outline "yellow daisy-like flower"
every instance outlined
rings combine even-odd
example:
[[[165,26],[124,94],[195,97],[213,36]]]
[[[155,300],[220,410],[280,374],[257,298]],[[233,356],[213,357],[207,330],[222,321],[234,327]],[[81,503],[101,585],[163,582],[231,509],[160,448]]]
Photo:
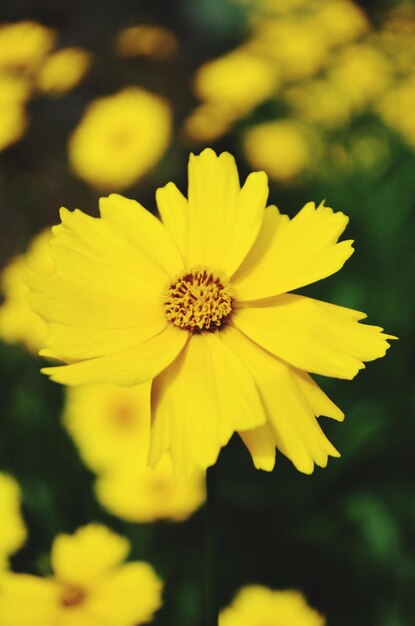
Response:
[[[235,431],[239,431],[258,468],[272,470],[277,446],[301,472],[312,473],[315,463],[325,467],[329,455],[340,456],[324,435],[315,417],[323,415],[342,421],[343,415],[306,372],[352,380],[366,362],[383,356],[389,346],[379,327],[359,324],[365,314],[288,292],[336,273],[353,252],[351,241],[336,242],[349,221],[343,213],[310,202],[291,220],[272,206],[266,208],[268,185],[265,172],[252,172],[241,189],[235,160],[228,152],[218,156],[208,148],[198,156],[190,156],[188,200],[171,182],[156,192],[161,222],[138,203],[115,194],[100,200],[101,218],[91,217],[79,211],[61,210],[62,224],[53,228],[51,252],[57,267],[53,275],[31,275],[31,305],[49,324],[48,348],[40,354],[65,361],[67,365],[43,369],[55,381],[69,385],[110,383],[128,386],[152,380],[152,423],[150,461],[153,466],[168,451],[178,473],[190,471],[194,465],[204,468],[215,463],[219,452]]]
[[[160,608],[162,583],[150,565],[143,562],[123,563],[129,551],[129,541],[103,526],[92,524],[79,529],[74,535],[59,535],[55,540],[52,547],[51,559],[54,577],[42,578],[31,575],[6,573],[2,576],[0,591],[0,623],[10,626],[102,626],[108,624],[115,626],[137,626],[151,620],[155,612]]]
[[[30,352],[37,353],[46,340],[47,328],[43,319],[31,310],[27,300],[29,290],[25,282],[26,273],[29,267],[36,271],[43,273],[53,272],[53,262],[50,255],[48,242],[51,236],[51,229],[46,229],[36,236],[31,243],[26,253],[16,257],[5,267],[0,278],[0,289],[4,296],[4,301],[0,307],[0,339],[8,343],[22,343]]]
[[[72,47],[74,48],[64,48],[48,56],[40,68],[36,77],[36,85],[38,89],[46,93],[57,95],[63,94],[69,91],[78,85],[84,77],[90,68],[92,57],[90,53],[80,48]]]
[[[83,118],[71,137],[69,144],[69,159],[74,172],[81,178],[98,189],[113,190],[121,190],[133,184],[157,163],[167,148],[170,139],[171,127],[171,113],[167,102],[151,93],[137,87],[129,87],[113,95],[99,98],[89,105]]]
[[[219,626],[266,626],[316,626],[325,626],[326,622],[325,618],[309,606],[300,592],[294,590],[276,591],[257,585],[259,586],[247,586],[240,591],[230,606],[221,612],[219,620]]]
[[[111,385],[90,385],[68,389],[63,418],[65,424],[76,443],[84,460],[98,475],[96,486],[97,497],[104,507],[116,515],[129,521],[146,522],[162,519],[181,521],[190,516],[205,500],[204,472],[196,470],[189,476],[174,480],[171,461],[166,454],[155,469],[147,467],[147,461],[151,428],[150,383],[132,387],[122,387]]]
[[[21,494],[19,486],[15,479],[8,475],[0,473],[0,569],[6,565],[8,558],[22,546],[26,539],[26,529],[21,516],[20,507]]]
[[[34,21],[26,20],[17,22],[0,24],[0,68],[4,68],[8,70],[19,71],[30,69],[38,64],[52,48],[54,44],[56,36],[54,31]]]

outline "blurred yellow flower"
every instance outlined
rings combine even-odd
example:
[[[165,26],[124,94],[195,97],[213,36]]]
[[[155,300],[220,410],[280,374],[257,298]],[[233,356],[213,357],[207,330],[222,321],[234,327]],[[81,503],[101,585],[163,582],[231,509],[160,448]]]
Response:
[[[55,34],[53,30],[42,25],[36,22],[27,20],[13,23],[0,24],[0,68],[6,68],[7,70],[20,71],[30,69],[36,66],[47,54],[53,47],[55,40]]]
[[[215,141],[230,130],[235,120],[232,112],[226,106],[222,106],[216,103],[203,103],[193,110],[184,122],[184,130],[186,137],[198,142],[205,143],[209,143]]]
[[[26,273],[29,267],[38,272],[52,273],[53,269],[53,263],[49,251],[49,241],[51,234],[50,229],[46,229],[34,238],[25,254],[15,257],[3,271],[0,280],[0,287],[4,297],[4,301],[0,307],[0,339],[8,343],[22,343],[30,352],[37,353],[45,342],[47,329],[44,320],[30,309],[27,299],[28,288],[25,282]]]
[[[218,626],[325,626],[326,622],[325,618],[309,606],[300,592],[292,590],[282,591],[275,591],[259,585],[257,586],[248,586],[241,589],[230,606],[221,612]]]
[[[318,79],[290,86],[284,93],[284,99],[292,108],[294,116],[310,124],[316,124],[328,129],[334,129],[342,126],[349,121],[352,110],[351,104],[341,91],[334,85],[327,80]]]
[[[117,36],[115,43],[117,53],[123,57],[127,57],[145,56],[150,58],[163,60],[171,57],[177,54],[178,48],[178,42],[172,31],[160,26],[143,24],[128,27],[122,30]]]
[[[244,151],[251,165],[256,169],[264,169],[272,179],[282,182],[289,182],[305,172],[316,159],[317,148],[316,144],[312,145],[304,128],[292,120],[277,120],[250,127],[246,132],[244,138]]]
[[[98,474],[97,495],[102,504],[114,514],[127,520],[145,522],[161,519],[183,520],[193,513],[205,500],[204,473],[196,471],[184,480],[174,479],[172,467],[167,455],[154,470],[147,466],[150,438],[151,415],[150,400],[150,385],[146,383],[138,386],[124,388],[111,385],[97,385],[69,388],[63,415],[63,421],[78,447],[83,460]]]
[[[15,479],[8,475],[0,472],[0,570],[7,565],[8,558],[22,546],[26,539],[26,529],[21,515],[20,508],[21,495],[19,486]]]
[[[229,117],[237,118],[244,115],[273,94],[278,86],[278,75],[275,64],[252,53],[247,49],[242,48],[233,51],[219,58],[209,61],[200,67],[195,75],[194,84],[195,93],[201,100],[228,110]]]
[[[161,605],[161,582],[150,565],[143,562],[123,563],[129,551],[129,541],[103,526],[92,524],[79,529],[74,535],[59,535],[53,542],[51,560],[54,576],[47,578],[15,573],[5,573],[2,577],[0,591],[0,623],[9,626],[95,626],[102,623],[114,626],[136,626],[150,621]]]
[[[390,84],[392,69],[386,56],[378,49],[366,43],[360,43],[346,47],[335,59],[328,77],[334,89],[338,89],[345,99],[357,110],[363,109],[379,98]]]
[[[78,447],[83,460],[96,472],[113,469],[123,463],[133,464],[142,458],[145,465],[148,454],[150,430],[150,384],[145,384],[129,387],[121,387],[114,385],[89,385],[67,389],[65,406],[63,413],[63,421]]]
[[[0,107],[6,106],[21,105],[29,98],[31,90],[29,82],[23,77],[5,73],[0,71]]]
[[[120,190],[132,185],[158,162],[169,144],[171,131],[171,113],[168,104],[162,99],[138,87],[129,87],[113,95],[97,99],[89,105],[83,118],[71,137],[69,145],[69,159],[75,174],[96,188],[106,190]]]
[[[258,25],[253,35],[251,47],[265,58],[269,57],[280,71],[283,80],[290,81],[296,81],[313,76],[323,67],[329,55],[329,50],[327,44],[321,34],[319,26],[313,20],[299,19],[292,17],[266,20]]]
[[[25,133],[27,126],[27,118],[25,110],[19,103],[7,104],[2,104],[0,101],[0,151],[5,149],[20,139]]]
[[[371,28],[364,12],[356,3],[349,0],[330,0],[330,2],[322,1],[318,7],[316,15],[316,19],[322,36],[330,46],[334,46],[343,45],[358,38],[366,33]]]
[[[100,475],[96,484],[96,490],[97,496],[102,505],[115,515],[131,522],[149,522],[164,519],[176,521],[183,521],[196,511],[205,501],[205,474],[201,471],[195,471],[187,477],[174,477],[172,465],[168,455],[165,455],[155,469],[146,466],[146,456],[132,463],[124,463],[114,470]]]
[[[77,86],[89,69],[91,64],[91,54],[80,48],[75,48],[62,49],[48,56],[40,67],[35,78],[36,85],[39,90],[51,94],[63,94]]]
[[[389,346],[379,327],[360,324],[363,313],[289,292],[336,273],[353,252],[351,241],[337,242],[349,219],[344,214],[309,201],[292,220],[272,206],[267,209],[268,181],[264,172],[251,173],[241,189],[235,159],[228,153],[218,155],[208,148],[198,156],[190,155],[188,200],[172,182],[157,191],[156,198],[162,222],[145,210],[139,203],[115,194],[100,200],[101,218],[61,209],[62,224],[53,228],[51,251],[57,268],[53,276],[31,273],[31,306],[50,323],[48,347],[40,353],[70,364],[42,370],[55,381],[70,385],[109,383],[129,386],[152,380],[152,421],[150,461],[153,466],[169,451],[177,474],[191,472],[195,465],[203,469],[215,463],[220,450],[236,430],[240,432],[258,467],[269,470],[274,466],[276,445],[302,472],[311,473],[315,463],[325,467],[329,456],[340,455],[323,434],[315,416],[325,415],[342,421],[343,415],[306,372],[352,380],[366,362],[383,356]]]
[[[376,107],[384,122],[403,136],[403,137],[411,146],[415,148],[415,118],[414,114],[415,108],[415,76],[394,85],[380,100]]]

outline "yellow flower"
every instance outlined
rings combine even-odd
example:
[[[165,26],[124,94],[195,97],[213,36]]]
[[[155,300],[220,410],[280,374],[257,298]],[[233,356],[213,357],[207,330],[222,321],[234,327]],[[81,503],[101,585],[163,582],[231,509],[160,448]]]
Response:
[[[199,68],[196,74],[194,88],[197,96],[206,102],[228,110],[230,115],[236,118],[245,114],[272,95],[278,86],[278,76],[274,64],[269,61],[251,53],[248,49],[241,49],[233,51],[221,57],[206,63]]]
[[[365,317],[363,313],[288,292],[327,277],[339,270],[353,251],[351,241],[336,242],[349,221],[343,213],[310,202],[291,220],[273,206],[266,208],[268,185],[264,171],[251,174],[241,189],[234,157],[207,149],[198,156],[190,156],[188,200],[172,182],[157,191],[156,197],[162,222],[148,212],[137,202],[115,194],[100,200],[101,218],[91,217],[79,211],[61,210],[62,225],[55,227],[50,249],[57,267],[53,276],[31,274],[31,306],[49,322],[48,348],[41,353],[69,364],[42,370],[54,380],[69,385],[108,383],[129,386],[152,380],[152,423],[150,462],[154,467],[165,452],[170,452],[177,473],[190,471],[194,465],[204,468],[215,463],[219,452],[235,431],[241,432],[258,468],[273,469],[276,445],[302,472],[311,473],[315,464],[326,466],[328,455],[339,456],[320,428],[315,416],[325,415],[341,421],[343,414],[327,397],[306,372],[352,380],[366,362],[384,356],[388,343],[380,328],[357,323]]]
[[[230,130],[235,121],[233,112],[226,107],[216,103],[203,103],[193,110],[184,122],[184,130],[187,137],[201,143],[207,143],[215,141]]]
[[[332,88],[338,91],[357,110],[367,107],[385,91],[391,82],[391,66],[386,56],[379,49],[364,43],[346,47],[337,58],[329,74],[329,80],[332,84]]]
[[[415,106],[415,76],[400,82],[393,86],[379,101],[377,108],[384,122],[401,134],[412,147],[415,148],[415,121],[413,113]]]
[[[19,104],[5,105],[0,103],[0,151],[3,150],[17,141],[24,135],[27,127],[27,117],[24,108]]]
[[[191,476],[181,480],[173,480],[171,461],[165,456],[155,469],[148,468],[147,461],[150,439],[150,422],[151,418],[150,397],[151,386],[147,383],[133,387],[121,387],[110,385],[92,385],[68,389],[63,421],[75,441],[86,464],[99,474],[96,489],[99,500],[109,510],[116,515],[127,520],[145,522],[161,519],[183,520],[193,513],[203,502],[205,497],[204,472],[194,471]]]
[[[309,168],[316,158],[316,143],[311,144],[308,135],[300,125],[290,120],[278,120],[250,127],[246,132],[244,138],[244,149],[250,163],[256,168],[266,170],[271,178],[281,182],[290,182]]]
[[[36,84],[39,90],[52,94],[63,94],[77,86],[84,77],[88,70],[91,64],[91,54],[80,48],[64,48],[48,56],[40,67],[36,77]]]
[[[20,502],[21,496],[19,487],[16,481],[10,476],[0,472],[0,569],[7,564],[8,557],[18,550],[22,546],[26,539],[26,529],[21,516],[20,509]]]
[[[0,591],[0,623],[10,626],[95,626],[102,623],[114,626],[136,626],[150,621],[161,605],[161,582],[149,565],[142,562],[123,563],[129,551],[128,541],[103,526],[92,524],[79,529],[74,535],[59,535],[52,545],[51,560],[54,576],[46,578],[23,574],[5,573],[2,577]]]
[[[21,22],[9,23],[0,25],[0,68],[5,68],[8,70],[18,71],[30,69],[39,63],[53,47],[55,40],[55,34],[53,30],[33,21],[19,21]]]
[[[176,521],[183,521],[196,511],[205,501],[204,472],[196,471],[185,477],[174,477],[172,465],[168,455],[164,455],[155,469],[146,466],[146,457],[131,463],[125,463],[115,470],[99,475],[96,485],[97,496],[102,505],[115,515],[131,522],[149,522],[164,519]]]
[[[178,53],[178,43],[173,33],[164,27],[153,25],[142,24],[129,27],[123,30],[118,34],[115,44],[117,52],[121,57],[127,57],[146,56],[155,59],[163,60],[171,57]]]
[[[274,591],[262,586],[247,586],[240,591],[230,606],[221,612],[219,620],[219,626],[266,626],[317,626],[325,626],[326,619],[315,610],[308,606],[304,598],[300,592],[292,590],[282,591]]]
[[[316,20],[322,35],[330,46],[343,45],[365,34],[369,29],[369,23],[362,9],[356,4],[350,0],[332,0],[329,2],[324,2],[317,8]]]
[[[138,87],[129,87],[111,96],[100,98],[89,105],[83,119],[72,135],[69,145],[69,158],[74,172],[81,178],[95,187],[102,189],[120,190],[131,185],[156,164],[166,150],[170,139],[171,127],[171,114],[167,103],[160,98]]]
[[[20,105],[26,102],[30,94],[30,87],[28,81],[22,77],[0,72],[0,107],[7,105],[11,106],[14,105]]]
[[[28,288],[25,282],[26,274],[28,267],[41,273],[51,273],[53,269],[53,262],[50,255],[48,243],[51,235],[50,229],[46,229],[34,238],[28,249],[27,253],[18,256],[4,269],[1,277],[0,286],[4,296],[4,302],[0,307],[0,338],[7,343],[22,343],[30,352],[37,353],[45,342],[47,329],[44,320],[30,309],[27,299]]]

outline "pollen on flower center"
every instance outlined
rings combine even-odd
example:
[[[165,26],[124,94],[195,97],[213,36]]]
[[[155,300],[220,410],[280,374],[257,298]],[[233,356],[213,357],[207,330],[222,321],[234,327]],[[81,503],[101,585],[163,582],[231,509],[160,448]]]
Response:
[[[60,597],[60,605],[66,608],[71,608],[77,606],[83,602],[85,598],[85,594],[84,590],[79,587],[74,586],[70,585],[65,585],[62,590]]]
[[[175,325],[192,332],[211,331],[218,329],[226,323],[232,311],[232,290],[228,279],[220,272],[211,270],[207,268],[198,266],[193,268],[169,284],[164,295],[164,308],[167,319]]]

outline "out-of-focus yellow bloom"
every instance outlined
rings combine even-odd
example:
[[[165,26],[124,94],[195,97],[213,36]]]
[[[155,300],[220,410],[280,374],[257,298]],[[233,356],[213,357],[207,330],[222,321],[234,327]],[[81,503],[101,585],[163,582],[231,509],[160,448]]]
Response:
[[[269,20],[262,23],[256,28],[251,44],[252,48],[263,56],[273,60],[273,66],[276,62],[283,79],[289,81],[299,80],[313,76],[324,66],[329,54],[328,47],[317,24],[312,20],[299,20],[295,18]]]
[[[294,590],[276,591],[260,586],[247,586],[240,591],[230,606],[221,612],[219,620],[219,626],[266,626],[320,626],[324,626],[326,622],[325,618],[309,606],[301,593]]]
[[[410,77],[409,79],[398,84],[390,89],[378,103],[377,109],[384,122],[401,134],[409,144],[415,148],[415,118],[414,114],[415,108],[415,77]]]
[[[148,468],[147,462],[150,440],[150,385],[144,384],[135,387],[123,388],[112,385],[96,385],[68,389],[63,419],[65,424],[76,443],[85,462],[96,472],[101,472],[97,484],[97,494],[103,505],[116,515],[130,521],[149,521],[163,519],[184,520],[201,505],[205,498],[204,473],[197,471],[185,479],[174,478],[170,459],[165,456],[155,469]]]
[[[84,462],[97,472],[113,469],[123,463],[130,464],[136,463],[138,459],[142,459],[145,466],[148,454],[150,427],[150,385],[144,384],[131,387],[121,387],[114,385],[97,385],[68,388],[63,416],[64,423],[77,445]]]
[[[316,157],[316,146],[311,145],[307,134],[301,125],[289,120],[277,120],[251,127],[246,131],[244,139],[244,150],[249,161],[254,168],[267,171],[270,177],[281,182],[290,182],[305,171]]]
[[[204,101],[228,109],[230,117],[236,118],[245,114],[272,95],[278,86],[278,75],[274,64],[268,60],[254,54],[249,51],[241,48],[214,60],[208,62],[201,66],[196,73],[194,86],[197,96]]]
[[[15,479],[8,475],[0,473],[0,569],[6,566],[8,558],[22,546],[26,539],[26,529],[21,516],[20,507],[21,496],[18,484]]]
[[[139,561],[123,563],[129,551],[129,541],[101,525],[91,524],[80,529],[73,535],[59,535],[53,542],[51,560],[54,576],[49,578],[43,578],[31,575],[6,573],[2,576],[0,591],[0,623],[9,626],[95,626],[102,623],[114,626],[137,626],[150,621],[161,605],[161,582],[150,565]]]
[[[186,119],[184,125],[184,131],[187,137],[198,142],[207,143],[215,141],[220,137],[227,133],[232,127],[234,120],[232,114],[228,108],[215,104],[209,103],[205,103],[196,108]]]
[[[0,68],[5,68],[9,70],[18,71],[29,69],[36,66],[47,54],[53,47],[55,40],[55,33],[53,30],[33,21],[19,21],[21,22],[9,23],[0,25]]]
[[[90,53],[80,48],[73,48],[62,49],[48,56],[40,67],[36,77],[36,85],[40,91],[52,94],[63,94],[77,86],[84,77],[90,67],[92,58]]]
[[[30,97],[31,88],[28,81],[24,78],[20,76],[17,76],[0,71],[0,108],[7,105],[12,106],[18,104],[23,104]]]
[[[17,141],[24,135],[27,127],[27,118],[25,110],[20,104],[5,105],[0,103],[0,152]]]
[[[350,117],[351,111],[351,106],[349,101],[344,96],[342,92],[331,83],[325,80],[315,80],[309,82],[292,86],[285,91],[284,98],[291,106],[295,116],[309,123],[319,125],[326,128],[336,128],[347,123]]]
[[[329,2],[323,1],[320,5],[317,11],[316,18],[322,36],[330,46],[334,46],[343,45],[365,34],[369,29],[369,24],[366,16],[361,8],[356,4],[349,0],[330,0]]]
[[[119,33],[116,39],[115,44],[117,53],[122,57],[130,57],[145,56],[150,58],[163,60],[176,55],[178,50],[178,43],[176,38],[170,30],[160,26],[142,24],[144,25],[137,25],[126,28]]]
[[[167,148],[171,132],[171,113],[168,104],[162,99],[138,87],[129,87],[113,95],[97,99],[89,105],[83,118],[71,137],[69,145],[69,159],[75,174],[96,188],[104,190],[121,190],[131,185],[155,165]]]
[[[356,110],[363,109],[369,105],[384,92],[391,82],[391,67],[389,61],[381,51],[365,43],[346,47],[337,58],[330,72],[329,79],[332,83],[334,89],[338,89]]]
[[[169,456],[165,455],[155,469],[147,467],[145,456],[140,462],[126,463],[114,471],[100,475],[96,484],[96,491],[99,500],[110,512],[130,522],[148,522],[164,519],[182,521],[186,519],[203,504],[205,497],[205,489],[204,472],[196,471],[186,477],[173,477],[173,469]]]
[[[17,256],[3,271],[0,284],[6,301],[0,306],[0,338],[4,341],[10,343],[23,343],[29,351],[36,353],[43,346],[46,338],[46,325],[42,318],[31,310],[26,297],[29,290],[25,282],[25,278],[28,267],[38,272],[49,273],[53,271],[53,263],[49,251],[50,229],[47,229],[34,238],[28,249],[27,253]]]

